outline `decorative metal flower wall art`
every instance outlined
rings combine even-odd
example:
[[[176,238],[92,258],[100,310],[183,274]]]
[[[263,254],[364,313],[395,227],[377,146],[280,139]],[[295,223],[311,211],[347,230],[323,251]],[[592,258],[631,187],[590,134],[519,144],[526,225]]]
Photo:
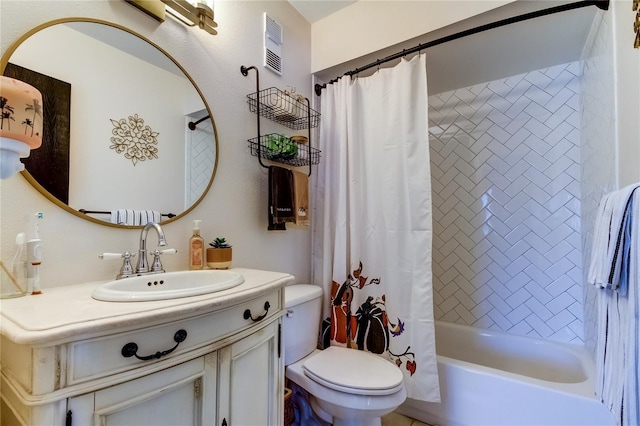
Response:
[[[151,160],[158,157],[157,138],[159,133],[152,130],[149,126],[144,124],[144,120],[138,116],[138,113],[125,119],[116,120],[110,119],[114,127],[112,130],[113,137],[110,138],[111,142],[110,149],[114,149],[116,153],[123,154],[125,158],[129,159],[133,162],[134,166],[140,161]]]

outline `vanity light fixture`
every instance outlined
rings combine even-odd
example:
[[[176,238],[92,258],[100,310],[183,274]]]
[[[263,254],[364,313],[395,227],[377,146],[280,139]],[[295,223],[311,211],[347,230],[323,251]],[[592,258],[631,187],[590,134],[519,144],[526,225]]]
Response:
[[[197,26],[212,35],[216,35],[218,25],[214,20],[214,0],[124,0],[161,22],[164,22],[167,13],[184,24],[191,27]]]

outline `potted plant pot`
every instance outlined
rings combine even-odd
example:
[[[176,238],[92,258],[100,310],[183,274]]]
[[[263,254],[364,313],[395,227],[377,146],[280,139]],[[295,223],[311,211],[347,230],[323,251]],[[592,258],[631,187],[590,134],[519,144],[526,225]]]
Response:
[[[224,238],[219,237],[214,240],[206,250],[206,262],[208,267],[212,269],[228,269],[232,263],[232,246],[228,244]]]

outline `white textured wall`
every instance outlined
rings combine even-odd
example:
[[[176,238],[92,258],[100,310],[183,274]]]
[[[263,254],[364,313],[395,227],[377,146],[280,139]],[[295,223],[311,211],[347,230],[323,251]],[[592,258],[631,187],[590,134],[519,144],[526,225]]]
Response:
[[[216,1],[216,19],[219,24],[219,35],[213,37],[197,29],[188,28],[170,19],[161,25],[123,1],[19,1],[3,0],[0,4],[0,40],[2,53],[25,32],[42,23],[64,17],[90,17],[115,22],[130,28],[157,43],[182,64],[201,89],[213,112],[219,137],[219,163],[216,178],[208,194],[200,205],[185,218],[165,226],[169,245],[180,250],[177,255],[164,257],[165,266],[169,271],[187,268],[187,248],[193,219],[202,219],[202,232],[206,240],[223,235],[234,245],[234,265],[293,273],[301,281],[308,281],[310,274],[310,231],[306,229],[293,229],[283,232],[267,232],[267,173],[248,152],[246,140],[255,136],[255,116],[248,111],[246,95],[256,90],[254,74],[244,78],[239,71],[241,65],[259,65],[262,87],[291,85],[307,96],[311,96],[310,69],[310,26],[286,1]],[[41,211],[46,215],[40,231],[46,248],[42,271],[43,291],[48,287],[114,278],[120,267],[117,261],[100,261],[97,256],[100,252],[134,250],[138,247],[139,230],[118,229],[94,224],[76,217],[57,207],[32,188],[21,175],[0,182],[0,255],[5,262],[13,258],[16,233],[28,230],[34,212]],[[262,15],[266,11],[283,25],[285,36],[283,55],[286,62],[282,78],[262,68]],[[148,189],[163,198],[163,187],[154,188],[151,181]]]
[[[437,319],[524,335],[582,343],[583,325],[580,220],[580,117],[579,109],[580,68],[577,62],[556,66],[431,96],[429,100],[430,140],[432,172],[434,237],[434,288],[435,314]]]
[[[320,71],[447,26],[512,2],[514,0],[433,0],[411,1],[396,0],[392,1],[362,0],[312,24],[312,72]],[[347,39],[351,43],[344,43]]]

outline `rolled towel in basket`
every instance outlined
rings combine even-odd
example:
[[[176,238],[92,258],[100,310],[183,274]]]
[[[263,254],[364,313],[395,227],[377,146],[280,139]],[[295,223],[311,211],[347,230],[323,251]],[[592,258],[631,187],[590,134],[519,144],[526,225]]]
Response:
[[[291,96],[288,91],[283,91],[285,92],[281,92],[276,105],[275,116],[278,118],[284,120],[293,120],[297,118],[298,108],[296,99]]]

